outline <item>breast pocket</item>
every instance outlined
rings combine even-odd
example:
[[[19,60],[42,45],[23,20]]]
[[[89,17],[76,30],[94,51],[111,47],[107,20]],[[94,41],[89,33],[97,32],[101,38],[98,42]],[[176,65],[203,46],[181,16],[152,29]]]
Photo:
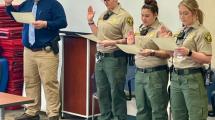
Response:
[[[111,18],[106,22],[108,23],[114,28],[121,28],[122,23],[118,20],[115,18]]]

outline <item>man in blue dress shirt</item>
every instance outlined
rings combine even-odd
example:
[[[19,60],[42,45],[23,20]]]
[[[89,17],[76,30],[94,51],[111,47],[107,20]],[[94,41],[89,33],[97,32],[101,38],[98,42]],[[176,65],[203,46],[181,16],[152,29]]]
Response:
[[[50,120],[58,120],[59,118],[60,101],[59,90],[59,85],[57,79],[57,72],[59,60],[58,57],[58,47],[59,29],[64,28],[67,26],[66,16],[63,8],[61,4],[56,0],[26,0],[15,9],[12,5],[13,0],[4,0],[7,11],[10,15],[12,11],[21,12],[32,12],[36,19],[36,21],[31,24],[24,24],[22,35],[22,41],[24,45],[24,75],[25,89],[27,97],[34,98],[35,102],[26,106],[26,110],[24,114],[19,117],[15,118],[15,120],[39,120],[39,113],[41,106],[41,83],[44,89],[47,106],[47,114]]]

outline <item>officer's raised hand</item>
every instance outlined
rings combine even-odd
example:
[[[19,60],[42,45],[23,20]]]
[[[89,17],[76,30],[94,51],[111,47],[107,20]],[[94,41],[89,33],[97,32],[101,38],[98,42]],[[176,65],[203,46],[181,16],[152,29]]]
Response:
[[[38,20],[32,23],[34,25],[35,29],[40,29],[48,27],[47,26],[47,21]]]
[[[94,14],[95,16],[95,11],[94,11],[92,6],[89,6],[88,9],[87,17],[88,21],[88,23],[92,23],[93,22]]]
[[[158,37],[166,37],[164,38],[171,37],[172,36],[172,32],[167,28],[165,26],[161,26],[161,27],[157,34]]]
[[[133,31],[129,31],[127,37],[127,42],[126,40],[127,44],[134,44],[135,42],[135,35]]]
[[[5,2],[6,7],[7,6],[12,5],[13,0],[4,0]]]

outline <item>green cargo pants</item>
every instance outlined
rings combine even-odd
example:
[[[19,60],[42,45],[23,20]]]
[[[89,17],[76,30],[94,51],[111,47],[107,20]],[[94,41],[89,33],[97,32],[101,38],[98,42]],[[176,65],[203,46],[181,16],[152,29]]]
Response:
[[[99,104],[101,115],[99,119],[102,120],[113,120],[111,119],[118,120],[126,120],[127,112],[126,101],[126,97],[124,91],[124,87],[126,79],[125,77],[127,70],[127,65],[126,58],[124,57],[103,57],[102,60],[96,63],[95,76],[96,79],[97,93],[99,100]]]
[[[173,72],[172,74],[171,87],[171,104],[173,119],[176,120],[205,120],[207,119],[208,103],[206,90],[204,85],[203,78],[201,72],[196,73],[192,74],[183,75],[179,75]]]
[[[136,98],[137,112],[136,119],[139,120],[168,120],[167,109],[168,99],[167,88],[168,78],[168,74],[167,70],[162,70],[164,71],[157,71],[148,73],[144,73],[139,71],[138,70],[135,76],[135,94]]]

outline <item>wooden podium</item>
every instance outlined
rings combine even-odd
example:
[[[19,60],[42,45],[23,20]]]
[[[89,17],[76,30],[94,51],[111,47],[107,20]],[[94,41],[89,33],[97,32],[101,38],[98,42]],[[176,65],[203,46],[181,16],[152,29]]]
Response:
[[[63,95],[62,108],[62,112],[65,113],[73,115],[82,117],[87,118],[91,117],[91,113],[92,104],[91,106],[92,95],[95,91],[96,87],[95,86],[95,81],[92,76],[93,76],[94,72],[95,61],[96,43],[90,41],[85,38],[80,37],[74,34],[72,34],[67,36],[63,36],[63,52],[64,64],[63,62],[64,70],[64,79],[62,90]],[[96,105],[95,115],[96,114],[97,114],[99,110],[98,109],[98,105]]]

